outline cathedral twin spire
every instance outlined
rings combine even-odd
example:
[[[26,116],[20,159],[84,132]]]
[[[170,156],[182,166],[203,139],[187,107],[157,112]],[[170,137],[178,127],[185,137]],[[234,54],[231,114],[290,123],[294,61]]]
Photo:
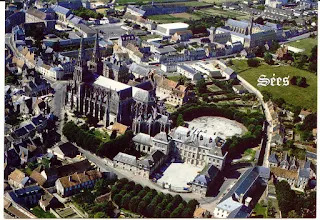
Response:
[[[99,44],[99,37],[98,31],[97,31],[95,40],[94,45],[92,56],[91,62],[99,62],[101,59]],[[79,52],[78,57],[78,62],[76,63],[83,65],[86,61],[85,53],[84,48],[84,41],[83,37],[81,37],[80,44]]]

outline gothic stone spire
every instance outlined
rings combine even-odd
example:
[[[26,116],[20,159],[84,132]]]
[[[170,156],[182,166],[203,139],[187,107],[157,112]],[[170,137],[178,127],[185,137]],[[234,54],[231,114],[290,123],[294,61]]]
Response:
[[[82,67],[82,65],[85,61],[84,45],[83,38],[84,37],[81,37],[80,44],[78,59],[77,63],[79,66],[79,63]]]
[[[99,33],[97,29],[97,31],[95,41],[93,51],[92,58],[92,62],[99,62],[101,58],[99,46]]]

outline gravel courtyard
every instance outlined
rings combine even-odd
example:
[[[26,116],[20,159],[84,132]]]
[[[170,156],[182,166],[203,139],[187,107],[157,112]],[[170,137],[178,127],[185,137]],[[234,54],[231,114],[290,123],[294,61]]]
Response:
[[[167,169],[164,173],[164,175],[157,181],[162,183],[162,182],[170,184],[175,187],[188,187],[187,183],[192,181],[203,168],[199,167],[196,167],[190,164],[184,163],[172,163]]]
[[[247,130],[244,126],[236,121],[221,117],[205,116],[191,120],[193,121],[187,122],[189,124],[189,128],[196,128],[201,129],[211,135],[218,135],[224,137],[231,137],[231,136],[244,134]]]

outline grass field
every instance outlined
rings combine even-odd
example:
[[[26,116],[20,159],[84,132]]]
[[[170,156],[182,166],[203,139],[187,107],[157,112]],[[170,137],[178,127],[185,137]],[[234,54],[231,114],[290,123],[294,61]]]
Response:
[[[110,140],[110,136],[109,135],[106,131],[104,132],[97,129],[95,129],[94,134],[96,137],[103,141],[105,141],[105,142]]]
[[[159,38],[163,37],[159,35],[153,35],[151,34],[149,35],[138,37],[142,40],[146,40],[158,38]]]
[[[289,66],[282,66],[278,67],[274,66],[270,66],[266,64],[262,64],[258,67],[254,68],[248,66],[246,60],[234,60],[232,68],[241,76],[245,79],[251,84],[261,91],[265,90],[271,93],[274,98],[283,98],[287,103],[304,108],[308,108],[315,112],[317,108],[317,76],[307,71],[302,70]],[[301,76],[306,77],[307,81],[308,87],[304,88],[292,85],[286,86],[275,86],[257,87],[257,80],[261,74],[266,75],[269,79],[273,77],[273,73],[277,77],[285,77],[290,76],[290,78],[294,76]]]
[[[230,10],[226,11],[226,10],[210,8],[211,9],[205,9],[197,11],[198,12],[202,13],[203,15],[212,16],[222,16],[228,18],[246,19],[248,19],[250,16],[246,14],[236,11],[232,11]]]
[[[208,5],[208,3],[195,1],[196,0],[190,1],[187,0],[183,2],[176,2],[173,0],[172,1],[172,3],[168,3],[169,4],[180,4],[184,3],[187,6],[194,7],[199,6],[203,6]],[[117,0],[117,3],[120,4],[138,3],[142,3],[146,4],[147,3],[152,2],[152,0]],[[170,0],[154,0],[155,4],[156,3],[166,2],[166,5]]]
[[[203,2],[209,3],[212,4],[212,3],[221,4],[225,2],[237,2],[240,0],[204,0]]]
[[[100,8],[95,10],[97,11],[95,12],[103,14],[105,17],[106,15],[106,10],[109,10],[106,8]]]
[[[288,43],[289,46],[291,46],[301,49],[305,49],[305,52],[304,50],[303,54],[310,55],[311,53],[312,48],[316,45],[317,45],[317,38],[307,38],[305,39],[304,39],[293,42]]]
[[[54,215],[49,212],[45,212],[40,206],[35,206],[37,207],[34,207],[31,211],[33,214],[39,218],[57,218]]]
[[[261,204],[257,203],[253,211],[256,212],[256,216],[260,216],[261,215],[265,218],[269,217],[267,215],[267,207],[262,206]]]
[[[181,75],[176,75],[174,76],[167,76],[168,79],[173,81],[178,82],[181,77]]]
[[[148,16],[149,19],[154,21],[158,23],[163,23],[180,22],[184,22],[190,19],[200,19],[201,17],[197,15],[188,13],[175,13],[177,14],[160,15],[156,15]]]

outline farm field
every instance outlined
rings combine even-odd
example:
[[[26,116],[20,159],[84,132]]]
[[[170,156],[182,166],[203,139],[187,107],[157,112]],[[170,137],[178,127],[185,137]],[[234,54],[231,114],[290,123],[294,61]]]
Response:
[[[204,9],[196,11],[203,14],[203,15],[212,16],[222,16],[228,18],[246,19],[248,19],[250,16],[246,14],[238,12],[238,11],[223,10],[211,8],[207,9]]]
[[[148,16],[149,19],[154,21],[158,23],[163,23],[180,22],[184,22],[190,19],[195,19],[193,20],[200,19],[201,19],[201,17],[197,15],[188,13],[175,13],[177,14],[160,15],[156,15]]]
[[[314,46],[317,45],[317,38],[307,38],[305,39],[304,39],[288,43],[287,45],[295,47],[300,49],[304,49],[306,50],[302,53],[307,55],[309,55],[307,56],[311,55],[311,51]]]
[[[315,112],[317,108],[317,79],[316,75],[307,71],[303,70],[290,66],[270,66],[266,64],[262,63],[259,67],[248,67],[246,60],[233,60],[233,65],[231,66],[236,72],[259,90],[262,91],[267,91],[271,93],[274,98],[283,98],[286,102],[295,106],[300,106],[304,108],[310,109]],[[279,77],[283,78],[284,77],[290,76],[290,78],[294,76],[301,76],[306,77],[307,81],[308,87],[304,88],[292,85],[286,86],[275,86],[257,87],[257,80],[261,74],[265,74],[267,78],[272,78],[274,73],[276,78]]]
[[[142,3],[146,4],[152,2],[151,0],[117,0],[116,3],[121,4],[133,4]],[[157,3],[166,2],[176,2],[173,0],[153,0],[153,2]]]
[[[211,3],[221,4],[225,2],[237,2],[240,0],[204,0],[202,1],[208,3],[213,4]]]

